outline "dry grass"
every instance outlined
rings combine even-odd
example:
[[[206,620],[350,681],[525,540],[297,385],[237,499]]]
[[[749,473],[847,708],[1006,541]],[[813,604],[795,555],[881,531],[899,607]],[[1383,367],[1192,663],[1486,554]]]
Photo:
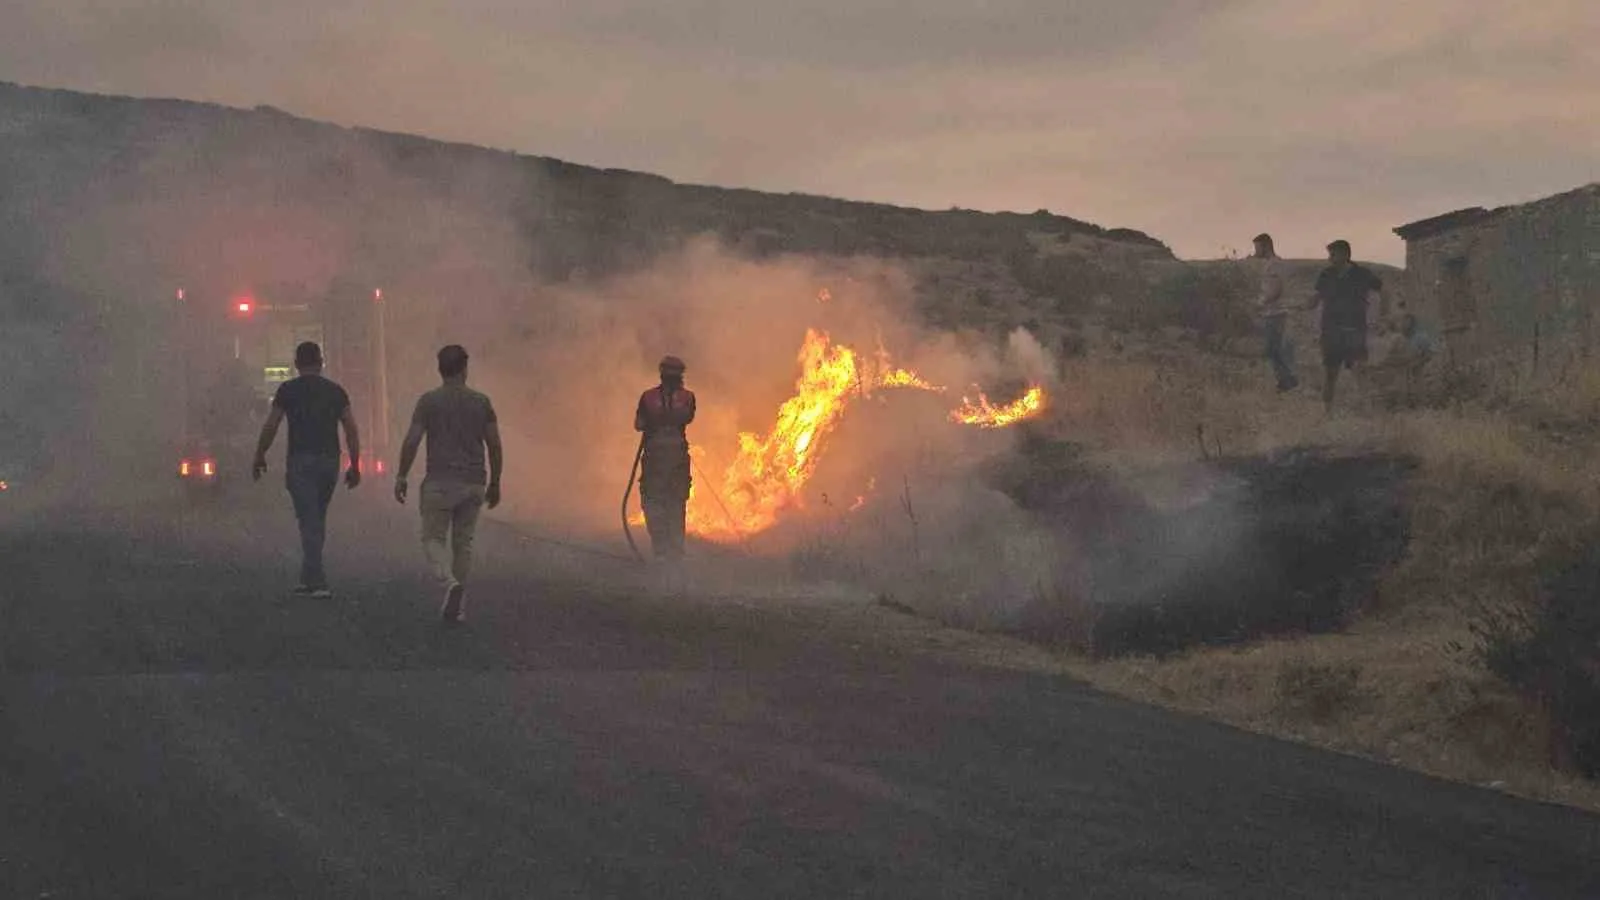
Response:
[[[1574,425],[1600,406],[1600,371],[1566,369],[1555,382],[1531,378],[1452,404],[1449,412],[1382,412],[1382,381],[1343,386],[1339,414],[1325,418],[1313,390],[1285,398],[1269,391],[1264,363],[1199,356],[1190,352],[1088,362],[1067,373],[1071,394],[1059,408],[1061,434],[1092,443],[1107,458],[1131,469],[1173,458],[1193,460],[1202,452],[1195,426],[1203,426],[1210,453],[1267,453],[1295,442],[1378,448],[1413,455],[1423,463],[1408,496],[1413,535],[1407,557],[1380,582],[1379,595],[1361,620],[1344,633],[1265,642],[1243,648],[1198,650],[1175,659],[1065,660],[1071,672],[1109,692],[1225,721],[1240,727],[1386,761],[1447,778],[1495,786],[1521,795],[1600,810],[1600,786],[1552,767],[1551,725],[1542,710],[1495,678],[1472,652],[1471,624],[1483,611],[1528,602],[1553,561],[1586,539],[1599,516],[1600,434]]]
[[[1538,710],[1450,647],[1468,639],[1463,623],[1441,620],[1431,624],[1416,623],[1398,628],[1379,622],[1361,623],[1346,633],[1267,642],[1234,650],[1204,650],[1173,660],[1126,659],[1095,663],[1080,659],[1068,660],[1069,672],[1108,692],[1220,720],[1242,728],[1392,763],[1445,778],[1500,788],[1517,794],[1600,811],[1600,785],[1556,771],[1549,765],[1548,724]]]

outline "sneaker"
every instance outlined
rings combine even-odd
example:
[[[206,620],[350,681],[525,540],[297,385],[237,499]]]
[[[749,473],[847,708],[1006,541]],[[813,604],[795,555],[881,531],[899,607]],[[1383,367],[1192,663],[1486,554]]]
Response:
[[[297,585],[292,589],[291,594],[296,597],[311,597],[315,589],[306,584],[302,583]]]
[[[310,598],[319,600],[330,599],[334,596],[332,592],[327,586],[323,586],[311,590],[309,594]]]
[[[441,620],[448,624],[458,624],[464,621],[464,586],[458,583],[449,586],[440,613]]]

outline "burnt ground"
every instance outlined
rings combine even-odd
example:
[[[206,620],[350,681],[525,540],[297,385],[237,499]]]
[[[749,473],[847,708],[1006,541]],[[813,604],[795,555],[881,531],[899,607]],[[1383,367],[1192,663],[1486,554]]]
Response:
[[[1073,596],[1039,597],[1020,616],[1016,628],[1036,640],[1086,642],[1096,655],[1169,654],[1198,645],[1234,643],[1276,634],[1325,632],[1339,628],[1374,595],[1380,574],[1404,555],[1410,532],[1404,489],[1417,461],[1396,455],[1302,447],[1274,455],[1207,460],[1165,475],[1184,486],[1178,498],[1158,505],[1147,494],[1092,466],[1074,446],[1035,438],[1024,441],[1017,457],[995,473],[996,485],[1065,537],[1062,565]]]

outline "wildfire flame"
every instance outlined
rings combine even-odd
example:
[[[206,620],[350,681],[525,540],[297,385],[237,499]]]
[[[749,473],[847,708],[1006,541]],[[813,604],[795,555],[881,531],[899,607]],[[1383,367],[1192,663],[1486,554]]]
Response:
[[[825,332],[808,329],[798,355],[800,369],[793,395],[780,406],[772,428],[764,435],[740,433],[738,450],[717,484],[703,484],[706,474],[698,464],[686,512],[686,531],[719,544],[737,541],[771,528],[786,511],[803,506],[803,490],[818,465],[826,439],[839,422],[852,400],[877,388],[909,388],[943,393],[945,388],[934,385],[910,370],[892,366],[886,351],[879,347],[876,365],[863,365],[863,360],[851,347],[833,343]],[[976,406],[963,398],[963,405],[950,415],[953,421],[989,428],[1005,427],[1043,411],[1044,391],[1036,385],[1015,402],[995,408],[981,393]],[[850,506],[851,512],[862,507],[867,500],[863,494]],[[636,513],[629,521],[639,523],[643,516]],[[696,451],[697,464],[704,457]]]
[[[938,392],[943,392],[945,388],[933,385],[911,371],[904,369],[893,369],[882,375],[878,382],[881,387],[905,387]]]
[[[848,510],[853,513],[864,507],[868,501],[868,497],[876,491],[876,477],[869,478],[866,492],[858,496]]]
[[[717,503],[690,503],[685,524],[691,532],[712,540],[732,540],[770,528],[782,512],[798,503],[801,489],[811,476],[820,457],[822,442],[842,416],[850,394],[858,389],[860,377],[856,353],[847,346],[832,344],[824,333],[808,329],[799,356],[802,371],[795,385],[795,394],[780,407],[773,428],[763,437],[749,432],[739,434],[739,451],[723,476]]]
[[[956,422],[986,428],[998,428],[1010,426],[1039,414],[1044,409],[1044,392],[1040,386],[1032,386],[1017,400],[998,406],[991,403],[986,395],[980,392],[976,404],[963,395],[962,405],[950,413],[950,419]]]

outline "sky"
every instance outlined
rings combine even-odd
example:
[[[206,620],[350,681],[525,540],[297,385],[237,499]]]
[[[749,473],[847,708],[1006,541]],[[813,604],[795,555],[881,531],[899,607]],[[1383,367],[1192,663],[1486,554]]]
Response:
[[[102,93],[185,98],[247,107],[265,103],[302,116],[658,174],[680,182],[809,193],[922,207],[1051,212],[1153,234],[1187,259],[1247,252],[1253,234],[1270,231],[1285,257],[1316,257],[1334,237],[1352,241],[1358,258],[1399,264],[1405,251],[1393,227],[1457,208],[1523,202],[1600,180],[1600,9],[1593,0],[1341,0],[1333,3],[1281,0],[811,0],[452,0],[274,0],[6,0],[8,26],[0,32],[0,80]]]

